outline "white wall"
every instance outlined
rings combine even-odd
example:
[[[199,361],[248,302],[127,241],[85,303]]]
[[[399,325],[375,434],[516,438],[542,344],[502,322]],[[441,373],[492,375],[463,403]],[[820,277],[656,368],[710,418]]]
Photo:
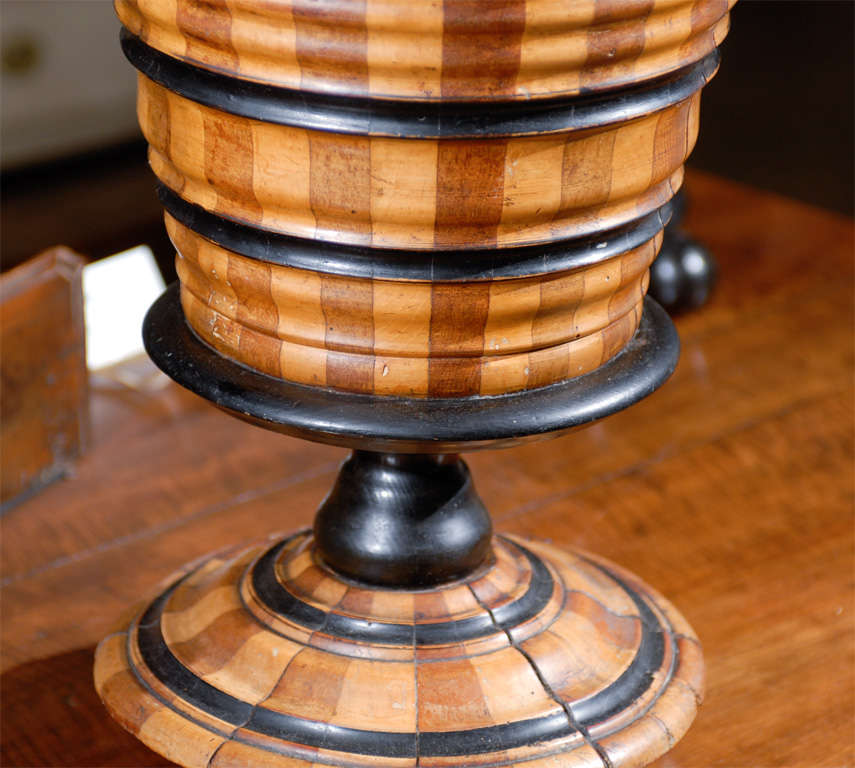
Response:
[[[0,0],[0,58],[3,62],[0,84],[0,162],[6,168],[101,146],[139,135],[135,115],[135,73],[121,52],[118,39],[119,27],[110,0]],[[21,72],[8,61],[8,53],[23,42],[33,45],[36,52],[34,65]]]

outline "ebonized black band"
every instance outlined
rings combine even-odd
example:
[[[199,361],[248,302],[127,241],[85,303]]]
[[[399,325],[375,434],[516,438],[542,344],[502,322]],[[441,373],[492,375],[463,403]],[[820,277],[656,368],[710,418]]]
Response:
[[[376,248],[332,243],[290,236],[246,224],[215,214],[185,200],[164,184],[158,183],[158,194],[166,211],[182,224],[203,237],[226,249],[250,258],[279,265],[350,277],[407,280],[425,280],[453,282],[504,279],[559,272],[589,266],[627,252],[650,240],[667,224],[671,216],[671,202],[626,225],[589,236],[540,245],[503,248],[444,250],[415,250]]]
[[[509,540],[505,540],[507,544],[519,550],[528,561],[532,573],[527,591],[517,599],[493,611],[493,619],[486,613],[461,620],[420,624],[399,624],[364,620],[333,612],[325,612],[299,599],[282,586],[276,577],[275,565],[279,555],[293,540],[287,539],[266,552],[253,567],[251,577],[254,591],[260,602],[273,612],[311,631],[316,631],[350,641],[374,644],[430,646],[469,641],[511,629],[539,614],[549,602],[554,590],[554,581],[544,563],[526,548]]]
[[[714,51],[701,60],[668,75],[637,86],[610,93],[551,99],[498,102],[425,102],[346,97],[291,89],[242,79],[205,69],[167,55],[149,46],[123,27],[121,34],[122,49],[132,65],[153,81],[186,98],[216,109],[261,121],[337,133],[406,138],[434,139],[504,137],[547,134],[570,130],[576,131],[633,119],[684,100],[704,86],[713,76],[718,66],[719,53]]]
[[[643,316],[636,335],[618,355],[589,374],[547,387],[498,396],[437,399],[417,399],[357,394],[302,385],[270,377],[225,358],[201,341],[187,325],[180,304],[178,283],[174,284],[153,304],[144,321],[143,336],[146,350],[157,366],[178,383],[239,418],[268,429],[316,441],[350,448],[395,453],[453,453],[514,445],[546,435],[556,436],[622,410],[652,393],[672,374],[679,355],[679,340],[670,318],[652,299],[645,299]]]
[[[459,731],[404,733],[366,731],[295,717],[241,701],[207,683],[182,664],[165,643],[161,627],[161,616],[170,596],[182,581],[178,581],[150,605],[138,624],[136,636],[142,660],[161,683],[193,706],[233,726],[294,743],[348,753],[386,757],[446,757],[465,754],[480,754],[526,746],[536,742],[566,737],[576,732],[563,711],[548,716],[481,728]],[[627,669],[615,682],[590,698],[570,705],[574,718],[583,727],[589,727],[624,709],[629,701],[636,701],[649,687],[664,658],[664,634],[670,630],[663,627],[642,597],[609,570],[593,561],[588,561],[623,589],[639,610],[642,637],[637,653]],[[239,730],[230,737],[241,741]]]

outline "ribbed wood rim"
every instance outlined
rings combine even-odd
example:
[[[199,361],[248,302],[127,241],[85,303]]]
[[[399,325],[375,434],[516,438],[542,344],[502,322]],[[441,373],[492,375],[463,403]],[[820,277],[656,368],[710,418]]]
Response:
[[[348,245],[297,237],[246,224],[214,213],[187,201],[163,183],[158,183],[158,195],[166,211],[179,222],[208,240],[230,251],[262,262],[355,278],[456,282],[488,281],[541,275],[588,267],[627,252],[650,240],[667,225],[672,215],[672,203],[668,203],[629,224],[594,235],[540,245],[503,248],[445,250],[409,250]]]
[[[378,451],[437,453],[467,451],[509,446],[550,435],[556,436],[622,410],[652,393],[672,374],[679,355],[679,340],[669,316],[650,298],[645,299],[643,316],[637,334],[615,358],[589,374],[545,387],[505,395],[439,399],[423,398],[415,399],[350,393],[292,383],[257,372],[220,355],[196,336],[186,322],[179,302],[179,286],[175,282],[152,306],[144,322],[143,335],[147,352],[158,367],[183,386],[239,418],[272,430],[327,444]]]
[[[618,91],[551,99],[505,102],[415,102],[346,97],[291,89],[244,80],[198,67],[155,50],[123,27],[121,34],[122,49],[131,64],[152,81],[190,100],[225,112],[266,122],[334,133],[402,138],[448,139],[531,136],[585,130],[634,119],[685,100],[709,82],[717,70],[720,56],[717,49],[700,60],[663,77]]]

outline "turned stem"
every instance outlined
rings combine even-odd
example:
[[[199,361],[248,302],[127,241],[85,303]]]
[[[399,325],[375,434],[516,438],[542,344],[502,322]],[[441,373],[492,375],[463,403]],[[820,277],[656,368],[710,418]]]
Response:
[[[319,509],[314,524],[317,551],[321,559],[334,570],[349,578],[379,586],[406,588],[428,587],[462,578],[479,568],[489,559],[492,527],[488,513],[475,490],[466,464],[456,455],[391,454],[356,450],[343,465],[334,487]]]

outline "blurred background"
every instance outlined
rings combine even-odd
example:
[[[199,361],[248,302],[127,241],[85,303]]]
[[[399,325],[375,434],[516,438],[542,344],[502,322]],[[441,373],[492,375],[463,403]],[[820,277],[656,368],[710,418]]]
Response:
[[[172,250],[165,233],[134,112],[135,77],[118,48],[118,25],[109,0],[0,0],[2,55],[2,230],[0,265],[5,271],[46,247],[62,243],[94,260],[143,242],[150,245],[167,280],[172,279]],[[720,74],[704,92],[700,141],[691,159],[693,166],[849,215],[853,213],[853,35],[855,3],[850,0],[741,0],[734,10]]]

